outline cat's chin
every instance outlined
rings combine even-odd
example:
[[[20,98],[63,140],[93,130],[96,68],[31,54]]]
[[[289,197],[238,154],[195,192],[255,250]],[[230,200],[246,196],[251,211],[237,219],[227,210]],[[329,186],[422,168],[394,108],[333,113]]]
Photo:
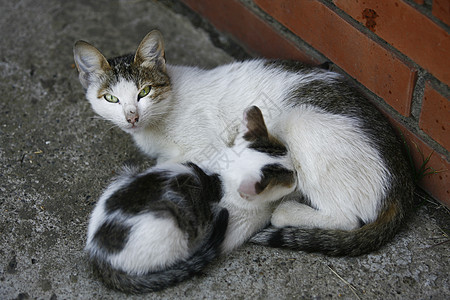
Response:
[[[122,130],[128,133],[132,134],[142,131],[144,128],[144,126],[133,126],[135,125],[127,127],[122,127]]]
[[[160,127],[157,125],[162,123],[162,120],[158,120],[160,119],[150,122],[140,122],[134,125],[128,124],[124,126],[120,126],[121,129],[126,132],[130,134],[140,133],[141,132],[151,130]]]

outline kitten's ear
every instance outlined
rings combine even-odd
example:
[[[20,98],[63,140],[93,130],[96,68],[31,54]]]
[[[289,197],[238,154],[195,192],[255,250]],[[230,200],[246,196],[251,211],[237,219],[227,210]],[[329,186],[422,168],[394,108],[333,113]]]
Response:
[[[265,139],[269,137],[268,131],[261,111],[257,106],[250,106],[244,113],[244,117],[243,124],[244,126],[243,131],[244,133],[243,138],[248,141],[254,141],[261,138]]]
[[[139,65],[146,67],[151,67],[155,65],[164,70],[165,70],[164,44],[162,35],[159,31],[153,30],[144,37],[139,46],[137,50],[135,55],[134,62]]]
[[[95,47],[84,41],[80,41],[82,40],[76,42],[73,49],[74,53],[74,58],[76,66],[79,72],[79,77],[80,81],[84,88],[87,88],[92,81],[96,79],[99,75],[105,72],[111,68],[105,57]]]

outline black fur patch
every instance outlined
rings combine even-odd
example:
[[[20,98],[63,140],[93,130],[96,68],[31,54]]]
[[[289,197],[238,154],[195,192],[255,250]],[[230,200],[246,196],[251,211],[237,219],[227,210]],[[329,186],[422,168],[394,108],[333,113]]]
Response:
[[[312,69],[312,67],[304,63],[298,61],[288,60],[270,60],[265,63],[266,68],[267,67],[272,68],[281,68],[287,71],[292,72],[307,71]]]
[[[255,189],[257,194],[261,193],[266,187],[270,184],[274,186],[280,185],[285,186],[289,186],[293,184],[295,180],[294,177],[295,175],[293,171],[286,168],[279,164],[269,164],[264,166],[261,170],[262,176],[260,182],[255,184]]]
[[[137,177],[136,179],[127,186],[115,192],[108,200],[105,204],[106,210],[110,213],[117,210],[121,210],[125,213],[132,214],[136,214],[149,209],[158,210],[165,208],[167,204],[156,201],[151,201],[155,199],[160,199],[163,191],[162,189],[165,185],[167,174],[163,171],[158,173],[152,173]]]
[[[120,223],[112,222],[108,223],[104,222],[94,235],[94,240],[96,240],[100,246],[100,247],[104,249],[108,252],[112,254],[120,252],[124,248],[129,236],[130,231],[130,227]]]
[[[208,175],[200,168],[195,164],[193,163],[187,163],[186,166],[190,167],[196,174],[200,181],[202,186],[207,188],[206,191],[207,195],[205,195],[207,202],[219,202],[223,195],[222,185],[222,181],[219,175],[217,174]]]
[[[250,144],[249,147],[250,148],[256,151],[267,154],[274,157],[278,157],[285,156],[287,153],[287,148],[283,145],[280,143],[276,143],[268,139],[266,140],[262,139],[258,139]]]
[[[269,239],[268,244],[269,246],[274,247],[278,247],[280,248],[284,246],[283,237],[283,235],[281,229],[272,233],[272,234]]]
[[[359,227],[362,227],[366,225],[366,223],[360,218],[358,218],[358,221]]]
[[[105,204],[105,208],[108,213],[119,211],[126,215],[133,216],[144,213],[151,213],[153,216],[163,218],[172,218],[175,222],[178,228],[188,234],[190,242],[195,242],[198,237],[204,234],[204,230],[212,220],[211,203],[218,202],[222,196],[221,182],[218,175],[209,175],[205,173],[196,165],[191,163],[184,166],[190,168],[193,173],[187,171],[179,173],[166,171],[155,171],[135,176],[129,184],[123,187],[112,194]]]

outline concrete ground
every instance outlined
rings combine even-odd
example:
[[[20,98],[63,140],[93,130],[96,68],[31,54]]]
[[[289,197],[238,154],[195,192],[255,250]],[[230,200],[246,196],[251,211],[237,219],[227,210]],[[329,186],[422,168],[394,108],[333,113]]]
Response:
[[[35,1],[31,0],[15,1],[0,0],[0,7],[0,242],[0,299],[177,299],[181,298],[204,299],[429,299],[449,299],[449,214],[446,208],[418,196],[424,204],[414,210],[407,224],[391,243],[374,253],[355,258],[333,258],[320,255],[246,245],[231,254],[217,260],[200,275],[173,288],[143,296],[128,296],[107,289],[94,278],[83,251],[88,218],[97,198],[113,174],[124,162],[130,161],[149,166],[150,161],[141,155],[126,134],[95,116],[84,96],[73,64],[72,45],[78,38],[90,41],[109,56],[132,52],[150,29],[159,28],[165,36],[167,61],[173,64],[186,64],[210,67],[234,60],[225,51],[214,46],[210,40],[227,45],[227,37],[209,34],[203,29],[194,27],[204,24],[186,17],[190,13],[156,1]]]

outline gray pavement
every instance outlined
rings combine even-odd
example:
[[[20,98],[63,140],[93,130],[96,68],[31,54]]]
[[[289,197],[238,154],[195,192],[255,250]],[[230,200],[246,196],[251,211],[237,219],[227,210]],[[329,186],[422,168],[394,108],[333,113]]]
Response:
[[[177,299],[181,298],[204,299],[359,299],[450,299],[449,274],[450,268],[448,234],[449,230],[449,214],[446,208],[424,198],[417,197],[424,204],[413,211],[407,224],[391,243],[374,253],[355,258],[330,258],[322,255],[245,245],[236,251],[217,260],[201,274],[173,288],[142,296],[129,296],[106,289],[94,276],[83,251],[88,218],[97,198],[108,181],[124,162],[132,162],[144,166],[152,163],[137,150],[128,136],[110,124],[96,117],[85,99],[73,64],[72,45],[78,39],[88,40],[109,56],[132,52],[146,33],[155,27],[162,31],[166,40],[166,55],[169,63],[197,65],[207,68],[234,60],[224,50],[214,47],[206,30],[194,27],[182,10],[177,12],[157,1],[31,1],[10,1],[0,0],[0,294],[0,299]],[[225,36],[215,36],[225,42]]]

